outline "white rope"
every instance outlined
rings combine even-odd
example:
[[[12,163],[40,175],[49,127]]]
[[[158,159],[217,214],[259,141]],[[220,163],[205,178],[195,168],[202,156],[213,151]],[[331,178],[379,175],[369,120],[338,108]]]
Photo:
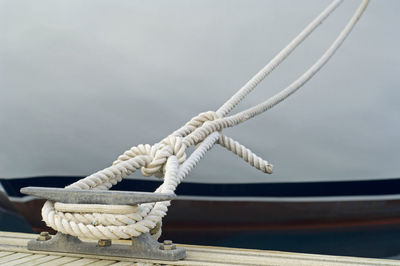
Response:
[[[254,76],[239,90],[225,103],[216,111],[217,115],[221,117],[225,116],[227,114],[243,99],[268,75],[298,46],[339,6],[344,0],[335,0],[324,10],[299,34],[283,49],[262,69]]]
[[[89,213],[97,213],[120,214],[126,214],[135,213],[139,211],[138,207],[136,204],[135,206],[129,205],[116,205],[94,204],[69,204],[57,202],[54,205],[54,209],[59,212],[66,212]]]
[[[273,166],[267,162],[247,148],[231,138],[227,137],[222,134],[220,134],[219,142],[218,143],[222,146],[236,154],[251,165],[252,166],[264,172],[265,173],[271,174]]]
[[[143,144],[133,147],[122,154],[111,166],[82,179],[66,187],[66,189],[108,189],[135,171],[140,168],[145,176],[155,175],[164,179],[162,185],[156,189],[155,193],[174,193],[179,184],[216,142],[238,155],[251,165],[266,173],[272,173],[272,165],[259,157],[242,145],[232,139],[221,134],[221,130],[241,123],[267,110],[288,97],[314,76],[330,58],[348,35],[365,9],[369,1],[364,0],[342,32],[329,48],[314,65],[289,86],[266,101],[233,116],[223,117],[228,113],[249,93],[281,62],[339,5],[341,1],[335,0],[309,25],[265,67],[242,88],[216,112],[211,111],[199,114],[182,127],[155,145]],[[143,233],[149,232],[157,239],[160,235],[162,218],[166,215],[170,202],[168,201],[142,204],[130,213],[107,213],[107,207],[90,205],[73,208],[74,206],[47,201],[42,210],[42,216],[47,225],[63,233],[91,239],[115,239],[136,237]],[[186,159],[186,149],[192,145],[198,145],[190,157]],[[98,211],[92,211],[95,206]],[[126,206],[120,210],[127,210]]]
[[[262,113],[271,108],[285,99],[295,92],[316,74],[327,62],[333,55],[344,41],[351,31],[368,5],[369,0],[364,0],[351,19],[332,44],[322,56],[303,74],[296,80],[287,87],[264,102],[243,111],[238,114],[216,120],[196,129],[191,135],[186,137],[184,141],[187,143],[194,143],[204,138],[212,132],[221,130],[225,128],[234,126]]]

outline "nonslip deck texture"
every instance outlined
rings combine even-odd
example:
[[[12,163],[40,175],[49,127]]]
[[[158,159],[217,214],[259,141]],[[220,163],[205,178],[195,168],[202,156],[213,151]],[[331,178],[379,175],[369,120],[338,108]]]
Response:
[[[186,248],[187,252],[186,259],[178,261],[165,261],[104,256],[67,253],[44,252],[27,250],[26,245],[28,241],[37,237],[37,235],[31,234],[3,232],[0,231],[0,265],[39,265],[43,266],[48,265],[88,265],[92,266],[109,265],[119,266],[128,265],[297,265],[400,265],[400,261],[347,257],[306,254],[282,252],[225,248],[215,247],[184,245],[180,245]]]

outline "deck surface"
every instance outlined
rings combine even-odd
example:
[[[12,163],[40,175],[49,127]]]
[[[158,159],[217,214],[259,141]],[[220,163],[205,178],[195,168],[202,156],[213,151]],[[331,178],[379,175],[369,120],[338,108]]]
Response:
[[[226,248],[188,245],[178,245],[186,248],[187,252],[187,257],[183,260],[174,262],[142,259],[134,259],[119,257],[110,257],[94,255],[32,251],[26,249],[26,245],[28,241],[37,237],[37,235],[31,234],[3,232],[0,231],[0,265],[39,265],[43,266],[48,265],[89,265],[93,266],[108,265],[122,266],[123,265],[400,265],[400,261],[392,260],[385,260],[361,258],[319,255],[269,251]]]

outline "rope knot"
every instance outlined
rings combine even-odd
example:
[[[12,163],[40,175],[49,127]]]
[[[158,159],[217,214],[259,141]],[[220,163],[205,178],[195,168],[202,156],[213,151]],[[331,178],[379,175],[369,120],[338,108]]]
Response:
[[[207,112],[203,112],[194,117],[182,127],[177,130],[170,135],[177,136],[185,137],[187,136],[200,127],[205,123],[209,121],[213,121],[219,118],[215,111],[208,111]],[[186,143],[186,146],[190,146],[192,144],[190,143]]]
[[[210,111],[199,114],[159,143],[152,145],[146,144],[133,147],[120,156],[111,166],[84,178],[66,187],[66,189],[109,189],[132,173],[141,168],[144,175],[164,176],[163,184],[156,189],[154,193],[173,193],[182,180],[188,174],[204,155],[216,142],[239,156],[251,165],[266,173],[271,173],[273,166],[236,141],[221,134],[222,129],[234,126],[268,110],[285,99],[296,91],[315,75],[326,63],[344,41],[365,9],[369,1],[364,0],[353,17],[331,46],[313,66],[285,89],[264,102],[234,115],[227,117],[225,116],[296,48],[313,30],[325,20],[342,1],[335,1],[328,7],[258,73],[220,108],[216,112]],[[91,205],[84,214],[75,209],[71,213],[56,210],[54,202],[48,200],[43,207],[42,212],[43,219],[47,225],[62,233],[92,239],[115,239],[137,237],[144,233],[150,232],[156,239],[160,234],[161,219],[166,215],[170,201],[141,204],[137,212],[114,215],[106,213],[95,213]],[[197,143],[201,143],[186,161],[185,148]]]
[[[169,157],[173,155],[177,157],[179,164],[182,164],[186,159],[186,155],[185,151],[187,147],[183,142],[182,137],[174,136],[175,135],[170,135],[159,143],[152,146],[148,155],[150,155],[152,159],[150,163],[142,167],[141,171],[144,176],[149,176],[154,175],[158,177],[162,177],[165,171],[165,166],[167,161]]]
[[[151,157],[151,162],[142,168],[141,171],[144,176],[150,176],[154,175],[161,178],[165,172],[165,166],[168,159],[171,155],[175,155],[178,159],[178,163],[181,164],[186,160],[186,148],[193,144],[193,138],[188,138],[194,131],[219,118],[215,111],[208,111],[199,114],[186,123],[185,125],[171,134],[160,142],[150,147],[142,147],[141,150],[142,151]],[[132,148],[129,154],[125,153],[120,158],[125,159],[125,156],[134,155],[138,154],[137,150]],[[204,138],[194,142],[198,143],[204,140]]]
[[[178,163],[181,164],[186,160],[186,148],[195,143],[198,143],[204,140],[205,135],[200,139],[194,136],[190,137],[193,132],[205,125],[209,125],[210,122],[216,120],[219,116],[213,111],[209,111],[198,114],[185,124],[185,125],[171,134],[160,142],[153,145],[145,144],[146,145],[141,144],[133,147],[119,156],[117,160],[113,162],[113,166],[131,159],[141,155],[144,156],[149,156],[149,162],[142,166],[141,171],[144,176],[150,176],[154,175],[157,177],[162,177],[165,172],[165,165],[168,159],[171,155],[175,155],[178,159]]]

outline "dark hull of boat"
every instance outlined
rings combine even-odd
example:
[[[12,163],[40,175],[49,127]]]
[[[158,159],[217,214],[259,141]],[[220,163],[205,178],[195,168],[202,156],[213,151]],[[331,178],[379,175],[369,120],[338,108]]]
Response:
[[[400,200],[358,201],[299,202],[265,202],[231,201],[185,200],[179,200],[173,202],[163,222],[165,231],[183,232],[188,231],[209,231],[228,230],[233,231],[281,230],[319,228],[363,226],[393,224],[400,224]],[[40,231],[46,229],[41,217],[41,209],[45,200],[34,199],[26,202],[13,202],[15,207],[26,219],[32,226],[35,231]]]
[[[165,227],[172,231],[187,230],[216,230],[220,228],[235,230],[250,230],[290,228],[349,226],[360,224],[399,223],[400,219],[400,179],[388,179],[384,180],[319,182],[284,183],[236,184],[220,184],[184,183],[179,186],[177,192],[181,200],[174,201],[165,220]],[[82,177],[54,177],[47,176],[43,177],[0,179],[5,190],[12,200],[19,212],[38,230],[43,229],[40,211],[44,201],[37,199],[26,201],[21,200],[24,196],[19,192],[20,188],[27,186],[37,186],[62,187],[77,180]],[[114,188],[120,190],[152,191],[160,185],[160,181],[137,180],[129,179],[118,184]]]
[[[171,239],[181,243],[267,249],[342,255],[378,257],[393,256],[399,253],[400,237],[400,179],[395,179],[382,180],[334,182],[255,184],[204,184],[182,183],[177,193],[182,199],[173,201],[167,216],[163,220],[163,239]],[[45,200],[38,199],[22,200],[19,188],[26,186],[45,186],[62,187],[72,182],[78,178],[40,177],[36,178],[2,180],[3,185],[16,208],[29,222],[36,231],[49,230],[41,220],[40,210]],[[161,183],[156,181],[126,180],[114,188],[120,190],[152,191]]]
[[[295,197],[299,198],[304,197],[328,197],[351,196],[370,196],[393,195],[400,195],[400,178],[392,178],[390,179],[368,180],[334,181],[312,182],[293,182],[271,183],[229,183],[225,184],[217,183],[196,183],[184,182],[177,187],[176,194],[180,196],[217,197],[226,198],[230,197],[241,198],[254,198],[254,199],[271,197],[276,198]],[[37,176],[39,177],[20,178],[4,179],[0,178],[0,181],[9,197],[20,197],[25,196],[20,193],[20,188],[28,186],[59,187],[66,186],[82,178],[82,176]],[[154,191],[161,183],[161,181],[149,180],[126,179],[113,187],[114,190],[131,191]]]
[[[174,201],[165,220],[165,225],[173,230],[187,230],[184,228],[202,228],[202,230],[212,230],[219,227],[230,228],[250,228],[290,228],[347,225],[365,223],[397,223],[400,218],[400,179],[385,179],[379,180],[320,182],[277,183],[241,184],[221,184],[183,183],[178,187],[177,194],[181,200]],[[44,176],[40,177],[5,179],[0,179],[2,185],[20,213],[24,215],[34,228],[42,228],[40,209],[44,201],[38,199],[27,201],[20,200],[24,197],[19,191],[22,187],[31,186],[64,187],[82,177],[64,177]],[[152,191],[160,185],[160,181],[140,180],[128,179],[116,185],[113,189],[129,191]]]
[[[373,201],[329,202],[310,202],[306,203],[286,202],[245,202],[188,200],[174,202],[163,222],[163,230],[162,239],[172,239],[176,242],[189,244],[262,249],[309,253],[353,256],[376,257],[387,257],[399,255],[400,235],[400,200]],[[19,202],[14,202],[15,206],[31,224],[35,231],[53,231],[41,221],[40,210],[45,201],[36,199],[25,203]]]
[[[0,192],[0,231],[16,231],[30,233],[32,232],[31,226],[27,222],[16,209],[6,196],[1,190]]]

